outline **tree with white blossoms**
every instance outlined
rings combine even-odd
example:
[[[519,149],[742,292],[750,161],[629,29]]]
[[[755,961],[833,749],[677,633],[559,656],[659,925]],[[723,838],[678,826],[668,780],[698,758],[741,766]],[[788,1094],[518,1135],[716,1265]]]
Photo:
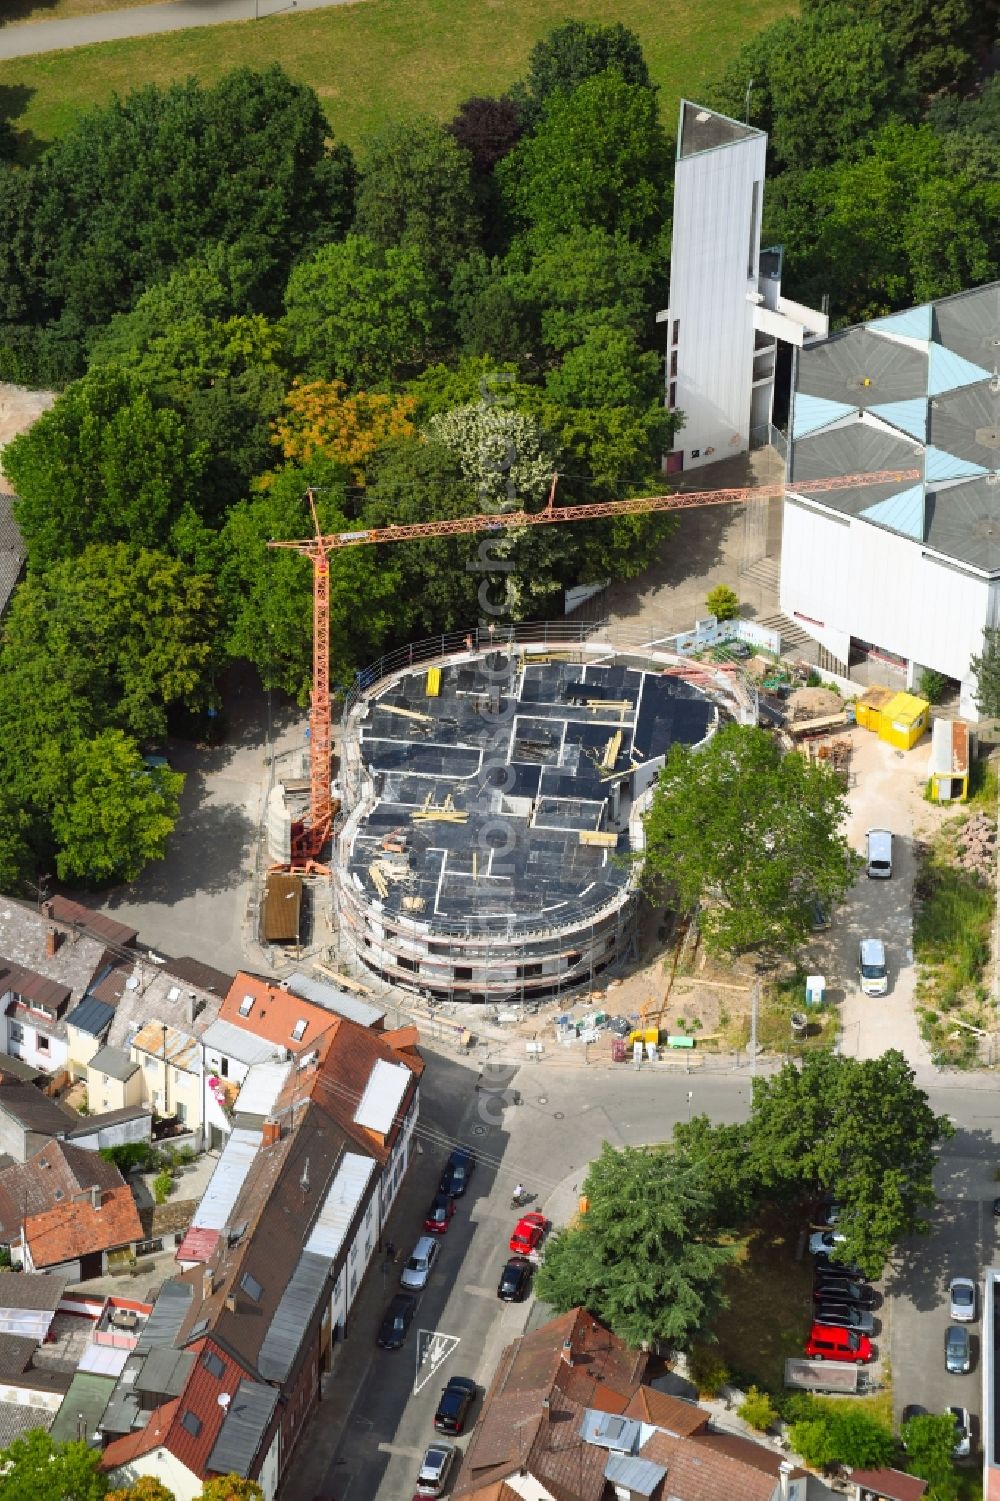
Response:
[[[434,415],[427,425],[428,436],[451,450],[459,459],[464,479],[473,486],[483,511],[533,509],[546,497],[557,462],[557,452],[551,440],[532,417],[497,402],[481,401]]]

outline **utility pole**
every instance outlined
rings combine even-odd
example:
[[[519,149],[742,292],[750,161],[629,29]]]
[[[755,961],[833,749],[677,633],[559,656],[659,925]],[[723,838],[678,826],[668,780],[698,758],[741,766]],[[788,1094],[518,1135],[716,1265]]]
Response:
[[[755,1078],[757,1071],[757,1036],[760,983],[759,978],[755,978],[752,986],[751,997],[751,1028],[749,1048],[750,1048],[751,1074]]]

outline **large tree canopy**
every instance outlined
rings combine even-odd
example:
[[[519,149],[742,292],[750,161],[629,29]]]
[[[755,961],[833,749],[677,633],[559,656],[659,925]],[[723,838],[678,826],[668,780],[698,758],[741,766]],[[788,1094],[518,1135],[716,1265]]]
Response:
[[[716,1244],[707,1228],[713,1205],[697,1171],[664,1148],[614,1148],[604,1142],[600,1156],[590,1166],[582,1189],[589,1206],[578,1227],[555,1234],[535,1282],[538,1296],[561,1312],[582,1304],[633,1348],[659,1341],[684,1349],[703,1330],[721,1304],[721,1275],[734,1250]]]
[[[512,93],[527,119],[533,121],[555,93],[571,91],[587,80],[614,67],[628,83],[650,89],[652,85],[640,42],[635,33],[619,23],[607,24],[569,20],[556,27],[535,45],[529,57],[527,76],[522,84],[516,85]]]
[[[767,954],[792,951],[810,932],[816,899],[828,905],[844,897],[859,866],[842,833],[847,803],[841,783],[824,764],[808,764],[800,754],[784,754],[771,736],[757,728],[727,724],[701,750],[675,744],[670,751],[646,819],[646,882],[672,887],[682,908],[699,908],[702,929],[710,946],[726,950],[757,950]]]

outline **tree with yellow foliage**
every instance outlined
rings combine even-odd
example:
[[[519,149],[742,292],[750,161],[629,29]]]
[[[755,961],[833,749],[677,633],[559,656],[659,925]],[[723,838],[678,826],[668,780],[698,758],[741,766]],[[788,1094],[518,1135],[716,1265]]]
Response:
[[[317,453],[348,467],[356,484],[365,485],[368,465],[376,451],[390,440],[412,436],[415,431],[413,417],[418,403],[414,396],[359,392],[348,394],[346,384],[339,380],[303,382],[295,380],[284,401],[284,413],[274,424],[273,442],[281,446],[285,459],[298,466],[305,466]]]

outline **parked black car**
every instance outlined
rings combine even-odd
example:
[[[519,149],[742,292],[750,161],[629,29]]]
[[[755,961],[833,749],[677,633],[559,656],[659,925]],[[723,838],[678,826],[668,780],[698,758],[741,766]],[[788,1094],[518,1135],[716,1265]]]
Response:
[[[815,1270],[817,1275],[829,1273],[835,1275],[848,1277],[858,1282],[866,1283],[870,1280],[856,1265],[838,1260],[823,1252],[815,1255]]]
[[[467,1190],[475,1165],[476,1160],[472,1151],[461,1146],[452,1151],[441,1177],[438,1192],[452,1198],[461,1197]]]
[[[477,1384],[468,1378],[453,1376],[443,1390],[432,1422],[436,1430],[443,1433],[458,1434],[462,1433],[468,1412],[477,1395]]]
[[[813,1297],[818,1301],[837,1301],[851,1303],[863,1308],[873,1308],[877,1302],[877,1294],[871,1286],[845,1277],[827,1276],[816,1275]]]
[[[508,1260],[501,1275],[496,1294],[502,1301],[519,1302],[523,1300],[530,1287],[532,1275],[532,1264],[525,1256],[514,1256]]]
[[[394,1296],[388,1306],[377,1335],[377,1344],[384,1349],[399,1349],[403,1344],[417,1306],[417,1299],[413,1296],[401,1293]]]

